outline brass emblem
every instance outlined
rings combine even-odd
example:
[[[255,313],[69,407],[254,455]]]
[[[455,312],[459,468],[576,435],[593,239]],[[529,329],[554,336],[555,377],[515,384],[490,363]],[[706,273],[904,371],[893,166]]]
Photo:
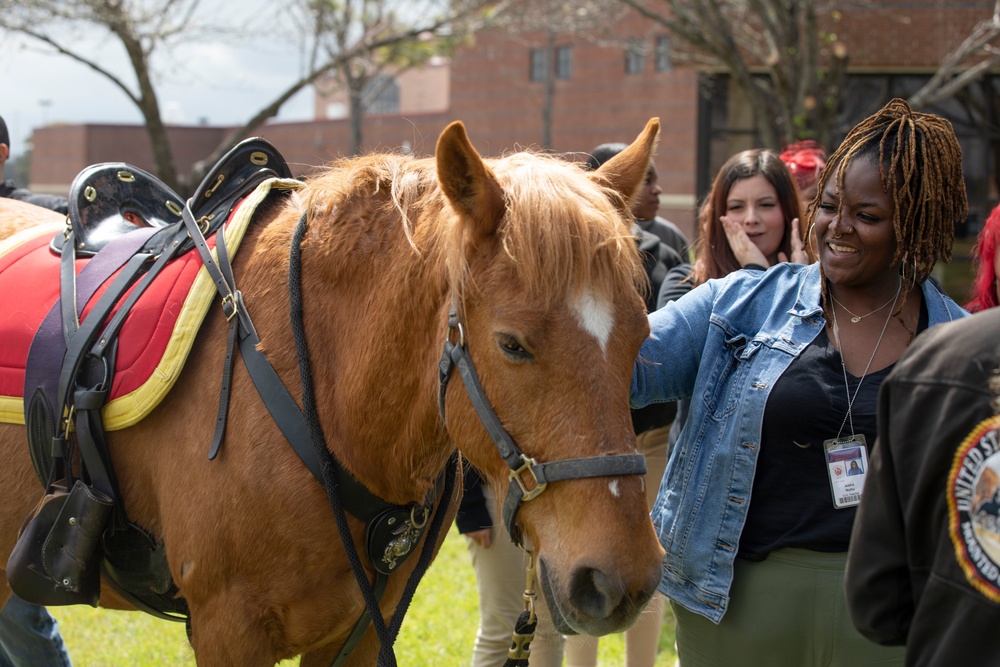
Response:
[[[391,532],[396,538],[391,540],[385,549],[382,560],[390,570],[395,569],[398,564],[398,561],[408,555],[419,540],[421,536],[421,529],[413,525],[412,521],[408,520]]]

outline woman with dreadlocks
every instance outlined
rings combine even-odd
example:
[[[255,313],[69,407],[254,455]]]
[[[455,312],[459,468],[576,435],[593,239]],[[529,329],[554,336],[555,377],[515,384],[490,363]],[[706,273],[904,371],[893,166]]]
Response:
[[[820,179],[818,204],[810,223],[819,261],[811,265],[779,264],[764,272],[739,271],[705,283],[650,315],[651,334],[639,352],[630,393],[633,406],[691,398],[690,413],[669,461],[651,516],[666,552],[660,590],[671,600],[676,618],[680,666],[823,666],[902,665],[902,649],[869,643],[851,624],[844,595],[844,570],[855,509],[861,497],[875,434],[876,395],[882,379],[919,331],[968,315],[928,279],[936,261],[950,259],[954,226],[968,215],[960,149],[950,124],[937,116],[913,112],[903,100],[894,100],[854,128],[828,162]],[[853,460],[865,474],[847,476]]]

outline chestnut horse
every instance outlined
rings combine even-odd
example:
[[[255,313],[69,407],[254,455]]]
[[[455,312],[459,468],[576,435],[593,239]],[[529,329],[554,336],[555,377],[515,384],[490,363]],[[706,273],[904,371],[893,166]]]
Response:
[[[302,398],[287,288],[296,223],[307,213],[308,226],[300,243],[302,306],[319,422],[329,451],[372,492],[392,504],[423,502],[457,447],[503,495],[510,473],[460,380],[448,383],[439,409],[439,364],[446,339],[464,345],[500,423],[526,455],[540,462],[636,454],[628,401],[633,362],[649,330],[640,290],[645,280],[630,224],[629,203],[643,180],[660,126],[654,118],[630,147],[593,174],[567,161],[527,151],[484,160],[457,122],[440,135],[434,158],[374,155],[337,161],[290,196],[260,208],[233,261],[235,277],[268,359],[296,401]],[[190,609],[191,643],[198,665],[268,665],[303,653],[303,665],[328,665],[365,609],[324,490],[276,427],[242,363],[233,372],[228,428],[217,459],[207,460],[219,400],[227,323],[220,309],[211,309],[174,388],[142,422],[106,435],[128,516],[163,542],[173,578]],[[663,553],[649,520],[641,474],[613,474],[552,482],[516,514],[517,528],[538,559],[541,588],[559,628],[599,636],[631,625],[659,582]],[[7,562],[22,522],[42,492],[27,451],[24,425],[0,424],[0,565]],[[51,212],[0,199],[0,240],[30,225],[61,220]],[[390,618],[418,561],[413,557],[392,574],[380,604],[384,618]],[[346,664],[374,665],[379,639],[370,626]],[[364,554],[364,525],[348,517],[355,545]],[[128,608],[105,586],[101,606]],[[458,491],[448,501],[448,521],[457,507]]]

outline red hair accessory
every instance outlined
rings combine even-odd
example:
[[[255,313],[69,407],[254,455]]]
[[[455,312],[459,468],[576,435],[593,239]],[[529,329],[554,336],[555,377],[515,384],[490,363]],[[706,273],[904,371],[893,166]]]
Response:
[[[815,182],[826,163],[827,154],[824,148],[814,140],[802,140],[788,145],[780,155],[780,159],[786,164],[800,189],[804,190]]]

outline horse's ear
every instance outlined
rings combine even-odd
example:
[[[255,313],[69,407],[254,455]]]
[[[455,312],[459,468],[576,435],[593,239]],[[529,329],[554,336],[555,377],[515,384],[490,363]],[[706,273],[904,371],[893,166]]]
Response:
[[[493,234],[504,209],[504,203],[502,189],[495,176],[472,145],[461,121],[455,121],[446,127],[438,139],[436,153],[438,179],[446,196],[457,211],[466,216],[477,225],[477,231],[484,236]]]
[[[660,126],[659,118],[655,117],[649,120],[644,129],[632,144],[603,164],[593,176],[620,193],[625,203],[629,206],[645,179],[651,158],[655,150],[658,138]]]

